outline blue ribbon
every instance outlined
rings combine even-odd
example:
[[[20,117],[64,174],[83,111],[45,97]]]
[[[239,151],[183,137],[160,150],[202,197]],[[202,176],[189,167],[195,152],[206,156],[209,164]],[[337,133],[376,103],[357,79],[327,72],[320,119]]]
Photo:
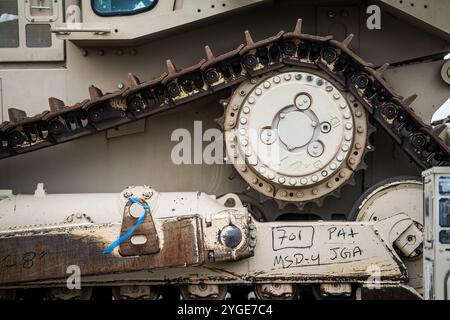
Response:
[[[149,212],[150,208],[148,205],[145,205],[140,202],[135,198],[133,197],[129,197],[129,200],[143,207],[144,208],[144,212],[138,219],[138,220],[134,226],[126,233],[114,242],[108,247],[104,250],[103,254],[108,254],[110,253],[117,247],[132,235],[136,228],[137,228],[141,225],[145,218],[145,215]]]

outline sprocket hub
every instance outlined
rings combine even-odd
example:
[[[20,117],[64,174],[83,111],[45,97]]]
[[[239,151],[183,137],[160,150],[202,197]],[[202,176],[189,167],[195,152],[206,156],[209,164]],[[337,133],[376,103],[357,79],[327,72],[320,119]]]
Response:
[[[286,201],[309,201],[323,197],[334,191],[348,181],[361,162],[366,148],[368,129],[365,111],[352,94],[336,83],[328,80],[322,72],[286,69],[280,72],[275,72],[263,78],[246,81],[239,86],[231,98],[226,111],[224,124],[227,153],[240,174],[254,189],[267,196]]]

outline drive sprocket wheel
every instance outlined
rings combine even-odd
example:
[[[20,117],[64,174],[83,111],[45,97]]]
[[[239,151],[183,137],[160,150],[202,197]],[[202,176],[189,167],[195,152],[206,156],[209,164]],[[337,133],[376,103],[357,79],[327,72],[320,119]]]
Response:
[[[348,217],[352,221],[375,221],[388,218],[399,213],[406,213],[415,223],[419,229],[423,230],[423,188],[421,179],[419,177],[405,176],[399,176],[386,179],[376,184],[363,193],[355,203]],[[409,285],[421,294],[423,291],[422,274],[422,251],[416,251],[412,257],[404,257],[398,249],[398,253],[407,267],[409,279]]]
[[[339,189],[345,184],[352,182],[354,172],[366,167],[363,159],[367,151],[374,150],[367,141],[374,128],[368,123],[365,109],[346,88],[331,79],[323,72],[313,68],[288,68],[243,82],[235,91],[227,103],[223,121],[227,156],[241,176],[252,188],[264,196],[285,202],[295,202],[304,204],[312,201],[321,206],[325,197],[339,194]]]

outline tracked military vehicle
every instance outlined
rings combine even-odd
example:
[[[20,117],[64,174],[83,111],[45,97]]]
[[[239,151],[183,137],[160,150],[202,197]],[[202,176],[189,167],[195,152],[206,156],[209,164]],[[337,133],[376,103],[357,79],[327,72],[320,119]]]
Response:
[[[293,299],[309,297],[328,299],[420,298],[422,293],[422,268],[423,216],[421,170],[450,164],[447,125],[431,125],[432,115],[449,96],[449,64],[443,58],[449,51],[449,1],[266,1],[262,0],[230,1],[16,1],[1,1],[0,71],[3,118],[0,128],[0,269],[0,285],[2,298],[89,299],[100,296],[117,299],[222,299],[226,298]]]

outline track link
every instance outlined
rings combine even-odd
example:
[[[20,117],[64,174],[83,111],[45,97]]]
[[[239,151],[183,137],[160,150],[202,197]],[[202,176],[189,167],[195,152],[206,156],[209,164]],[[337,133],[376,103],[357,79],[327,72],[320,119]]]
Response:
[[[376,69],[349,49],[353,34],[341,42],[333,40],[331,36],[321,37],[301,33],[302,20],[299,19],[293,32],[286,33],[282,31],[275,36],[255,42],[248,31],[244,32],[246,43],[231,51],[216,57],[208,46],[205,47],[206,57],[197,64],[179,71],[169,59],[167,63],[167,72],[152,80],[141,83],[135,75],[129,74],[129,85],[122,90],[105,94],[98,88],[91,86],[89,90],[90,99],[67,107],[64,102],[56,98],[49,98],[49,110],[29,118],[24,111],[12,108],[8,110],[10,121],[0,124],[0,159],[10,157],[68,141],[120,126],[187,103],[237,85],[246,80],[284,67],[316,65],[334,79],[351,91],[373,117],[417,164],[422,169],[450,164],[450,149],[439,136],[445,126],[432,127],[424,123],[410,107],[416,96],[404,99],[393,91],[382,77],[389,64]]]

